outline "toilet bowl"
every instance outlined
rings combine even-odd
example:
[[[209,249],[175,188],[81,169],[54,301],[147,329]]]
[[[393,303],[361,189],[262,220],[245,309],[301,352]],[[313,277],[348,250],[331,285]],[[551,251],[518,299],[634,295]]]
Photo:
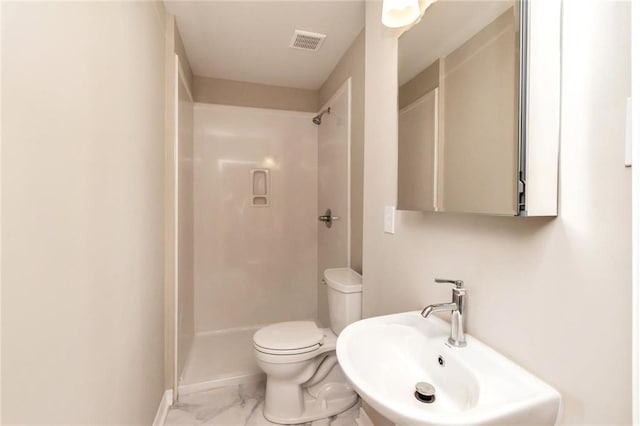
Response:
[[[358,400],[358,396],[348,383],[338,363],[335,352],[337,336],[348,324],[361,319],[361,304],[362,280],[360,275],[348,268],[327,269],[324,274],[324,279],[327,284],[331,328],[319,328],[314,321],[295,321],[278,323],[266,326],[254,334],[254,352],[257,363],[267,376],[264,414],[267,419],[275,423],[288,424],[302,423],[329,417],[340,413],[352,407]]]

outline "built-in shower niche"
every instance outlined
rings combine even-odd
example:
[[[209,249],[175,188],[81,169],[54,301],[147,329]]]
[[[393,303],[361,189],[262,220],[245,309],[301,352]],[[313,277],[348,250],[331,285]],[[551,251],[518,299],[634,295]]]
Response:
[[[252,192],[251,201],[251,206],[262,207],[266,207],[270,205],[270,170],[265,168],[261,169],[251,169],[251,188]]]

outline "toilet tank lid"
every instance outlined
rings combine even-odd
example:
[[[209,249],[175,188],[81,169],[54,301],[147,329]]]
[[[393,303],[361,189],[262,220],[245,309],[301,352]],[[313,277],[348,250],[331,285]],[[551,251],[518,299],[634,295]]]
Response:
[[[336,268],[332,269],[326,269],[324,272],[324,277],[327,284],[330,287],[335,290],[344,293],[355,293],[362,292],[362,276],[350,268]]]

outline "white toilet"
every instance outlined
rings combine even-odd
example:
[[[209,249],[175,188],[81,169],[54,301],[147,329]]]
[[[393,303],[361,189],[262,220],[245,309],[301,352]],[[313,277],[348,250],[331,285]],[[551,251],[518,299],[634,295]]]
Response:
[[[336,415],[352,407],[358,400],[358,396],[349,385],[338,363],[335,351],[337,336],[347,325],[361,318],[362,277],[350,268],[325,269],[324,279],[327,284],[330,321],[330,328],[321,329],[312,321],[297,321],[277,323],[264,327],[254,334],[254,352],[258,364],[267,376],[264,414],[267,419],[275,423],[288,424],[303,423]]]

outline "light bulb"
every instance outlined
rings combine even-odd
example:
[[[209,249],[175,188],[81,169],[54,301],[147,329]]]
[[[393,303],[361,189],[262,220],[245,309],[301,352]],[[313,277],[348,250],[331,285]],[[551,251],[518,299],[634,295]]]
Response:
[[[382,24],[391,28],[398,28],[406,26],[416,21],[420,15],[419,0],[383,0],[382,17]]]

